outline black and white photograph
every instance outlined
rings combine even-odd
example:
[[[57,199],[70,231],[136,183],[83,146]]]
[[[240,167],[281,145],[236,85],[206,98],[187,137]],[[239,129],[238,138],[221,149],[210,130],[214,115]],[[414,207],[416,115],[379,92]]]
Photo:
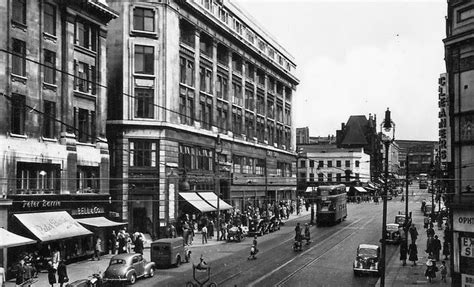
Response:
[[[88,287],[143,286],[230,287],[381,286],[474,286],[474,0],[1,0],[0,5],[0,287]]]

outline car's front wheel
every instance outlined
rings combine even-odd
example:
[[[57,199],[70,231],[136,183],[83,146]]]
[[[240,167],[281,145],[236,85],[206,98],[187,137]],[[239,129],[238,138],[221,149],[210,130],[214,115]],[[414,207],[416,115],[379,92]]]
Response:
[[[154,269],[152,266],[149,271],[149,277],[153,277],[154,275]]]
[[[135,284],[136,280],[136,276],[135,274],[131,274],[130,277],[129,282],[131,285]]]

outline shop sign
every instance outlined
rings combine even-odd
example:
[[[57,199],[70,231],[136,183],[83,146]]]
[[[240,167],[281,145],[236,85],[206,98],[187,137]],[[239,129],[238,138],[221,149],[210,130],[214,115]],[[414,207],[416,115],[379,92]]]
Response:
[[[464,211],[460,210],[462,211],[454,211],[453,214],[453,228],[455,231],[466,232],[472,232],[474,233],[474,212]]]
[[[447,73],[440,74],[439,83],[439,100],[438,104],[439,108],[439,149],[440,159],[442,163],[446,163],[451,161],[450,148],[451,144],[450,137],[449,118],[448,101],[447,90],[448,92]]]
[[[87,215],[100,214],[105,213],[105,211],[104,207],[92,206],[94,207],[78,207],[74,209],[71,210],[72,215]]]
[[[61,202],[56,200],[27,200],[29,201],[23,200],[21,205],[23,209],[40,208],[52,208],[61,207]]]
[[[462,282],[461,286],[466,287],[474,287],[474,275],[465,274],[461,274]]]
[[[466,257],[470,257],[474,258],[474,238],[468,237],[461,237],[461,242],[460,246],[461,252],[461,256]]]

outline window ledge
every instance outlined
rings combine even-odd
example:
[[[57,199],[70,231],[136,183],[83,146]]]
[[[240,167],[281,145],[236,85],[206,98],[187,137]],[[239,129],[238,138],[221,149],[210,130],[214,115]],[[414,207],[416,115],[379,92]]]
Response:
[[[13,20],[11,20],[12,27],[17,28],[25,32],[27,31],[27,25],[22,23],[17,22]]]
[[[182,41],[180,41],[180,46],[185,49],[189,51],[194,53],[194,47],[190,46],[189,44]]]
[[[133,36],[147,37],[148,38],[158,39],[158,33],[155,31],[151,32],[147,31],[136,30],[132,29],[130,32],[130,35]]]
[[[56,92],[58,87],[56,84],[46,83],[48,82],[43,82],[43,88],[49,90]]]
[[[46,41],[47,40],[51,41],[55,43],[57,42],[57,36],[51,34],[46,32],[43,32],[43,37]]]
[[[85,146],[94,147],[95,149],[96,145],[92,143],[86,143],[77,141],[76,144],[78,146]]]
[[[56,142],[59,141],[55,138],[51,138],[41,137],[42,140],[46,142]]]
[[[89,99],[95,100],[96,97],[97,96],[90,93],[82,92],[78,90],[74,90],[74,95],[80,97],[84,98]]]
[[[20,82],[24,84],[26,84],[27,80],[27,77],[15,74],[14,75],[12,72],[11,77],[12,82]]]
[[[146,74],[134,72],[133,75],[134,77],[138,77],[145,78],[153,79],[155,78],[155,74]]]
[[[10,136],[15,138],[19,138],[26,139],[28,138],[27,135],[21,134],[9,133]]]
[[[97,56],[97,52],[90,49],[82,46],[76,43],[74,45],[74,49],[84,53],[90,55],[90,56],[95,58]]]

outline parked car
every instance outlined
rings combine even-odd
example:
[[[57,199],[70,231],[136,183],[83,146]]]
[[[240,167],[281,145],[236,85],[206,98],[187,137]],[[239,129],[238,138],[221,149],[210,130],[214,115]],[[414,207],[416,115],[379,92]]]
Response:
[[[399,226],[403,228],[405,226],[409,227],[411,225],[412,221],[411,217],[409,215],[408,218],[408,223],[409,224],[405,225],[405,220],[406,216],[403,212],[399,212],[395,217],[394,223],[398,224]]]
[[[380,259],[380,247],[376,245],[370,244],[360,244],[357,249],[356,259],[353,264],[353,269],[354,275],[369,274],[374,274],[379,275],[381,271],[379,263]]]
[[[434,205],[430,204],[426,204],[424,208],[424,216],[432,216],[430,215],[434,212],[436,212],[436,204]]]
[[[390,223],[392,224],[387,224],[386,227],[387,232],[386,239],[387,243],[391,243],[396,244],[400,243],[401,237],[401,235],[399,229],[399,224],[395,223]]]
[[[227,241],[235,241],[239,242],[245,238],[243,234],[242,228],[237,226],[229,226],[227,230]]]
[[[130,284],[134,284],[138,278],[145,277],[153,277],[155,270],[155,263],[146,261],[141,254],[131,253],[126,253],[113,256],[110,260],[109,266],[104,273],[103,279],[105,283],[120,282],[127,282]]]

